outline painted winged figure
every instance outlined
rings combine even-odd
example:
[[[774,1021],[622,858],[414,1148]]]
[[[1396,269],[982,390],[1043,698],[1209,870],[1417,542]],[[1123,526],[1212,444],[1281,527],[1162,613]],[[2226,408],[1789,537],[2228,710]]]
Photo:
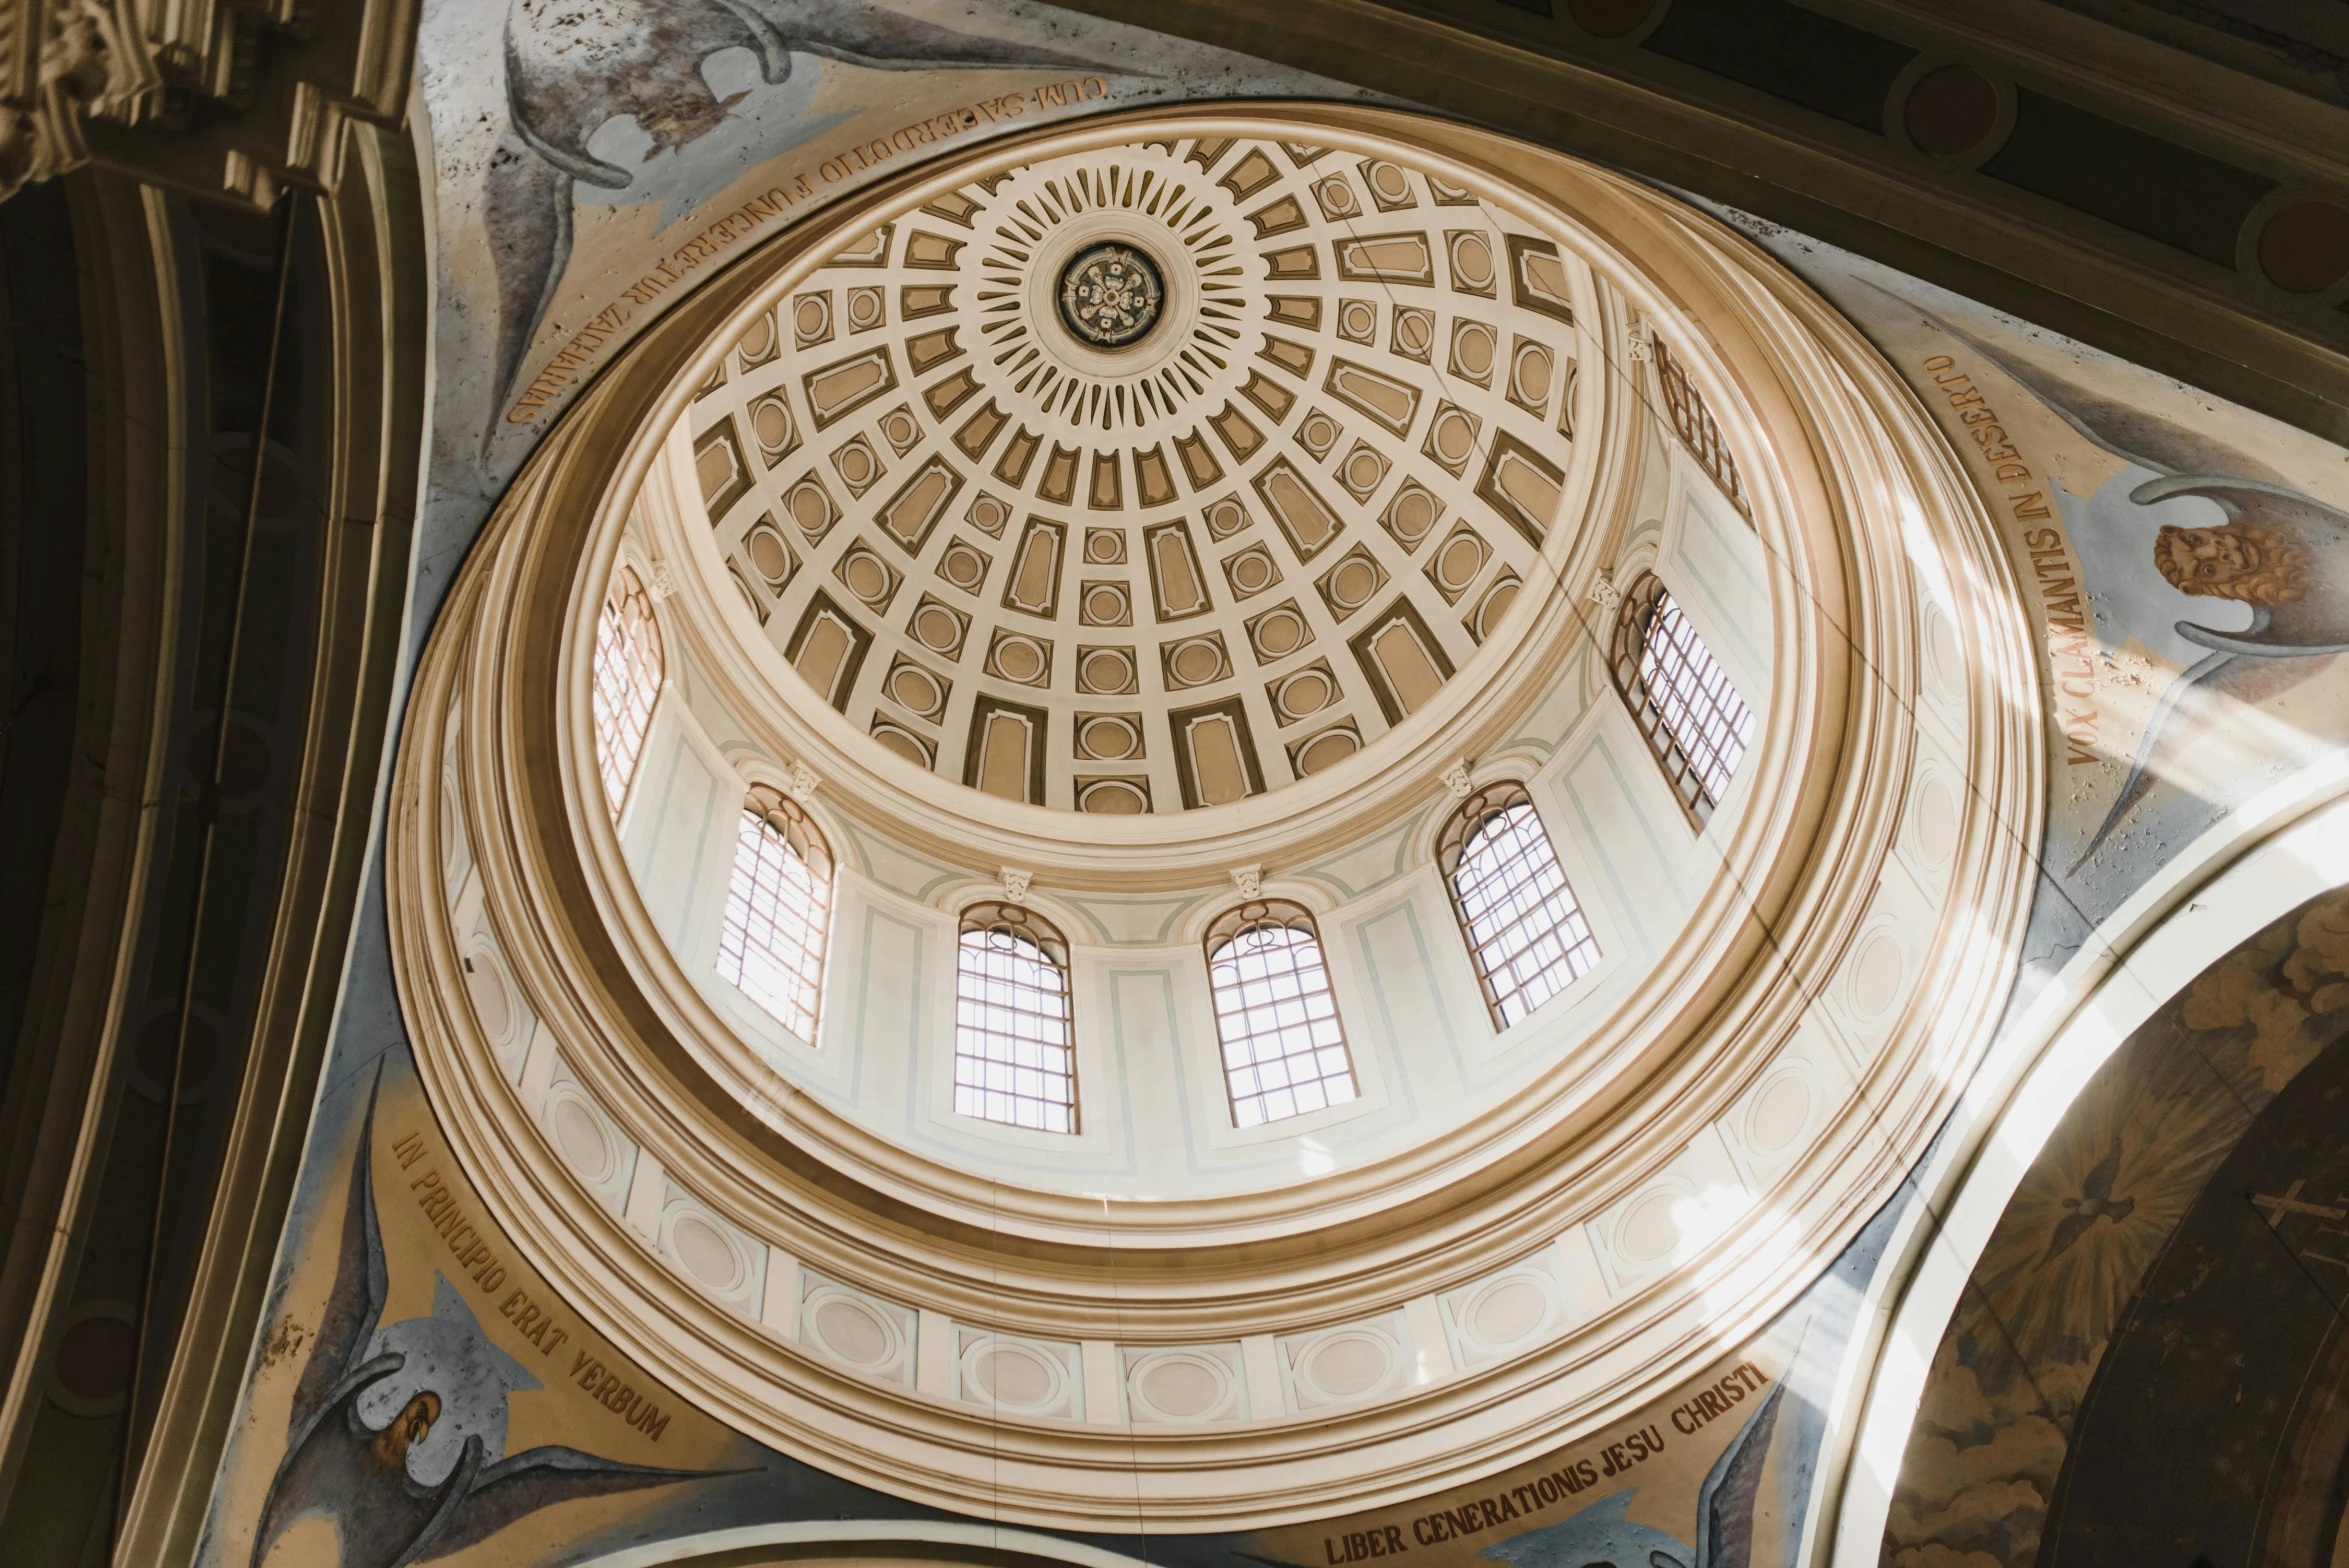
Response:
[[[338,1536],[341,1568],[403,1568],[463,1549],[549,1504],[732,1473],[666,1469],[613,1461],[555,1444],[504,1455],[507,1394],[542,1386],[519,1363],[489,1342],[454,1286],[441,1277],[431,1316],[378,1326],[389,1283],[371,1187],[371,1137],[376,1094],[371,1090],[352,1169],[334,1284],[295,1392],[286,1452],[267,1493],[250,1563],[259,1568],[282,1537],[305,1518],[326,1517]]]
[[[794,54],[833,59],[877,70],[1000,68],[1099,69],[1097,62],[963,32],[913,18],[870,0],[611,0],[586,8],[561,0],[511,0],[503,48],[510,122],[487,169],[484,216],[494,250],[499,316],[496,374],[501,395],[512,390],[524,355],[546,314],[571,253],[574,183],[619,191],[634,184],[636,173],[590,151],[590,139],[613,119],[629,119],[650,140],[644,161],[681,151],[723,124],[748,89],[719,97],[704,68],[722,50],[747,50],[765,84],[781,84],[792,75]]]
[[[2349,513],[2294,488],[2264,463],[2182,421],[2121,403],[2058,371],[2021,359],[1929,313],[1925,319],[1985,355],[2097,448],[2156,474],[2127,492],[2131,507],[2148,511],[2181,496],[2214,502],[2226,520],[2215,528],[2158,524],[2151,543],[2153,562],[2170,586],[2187,597],[2248,606],[2249,624],[2229,631],[2190,618],[2174,623],[2175,635],[2206,652],[2167,687],[2148,721],[2126,781],[2072,871],[2086,864],[2164,778],[2175,774],[2191,749],[2233,718],[2232,704],[2257,705],[2312,679],[2349,647]]]

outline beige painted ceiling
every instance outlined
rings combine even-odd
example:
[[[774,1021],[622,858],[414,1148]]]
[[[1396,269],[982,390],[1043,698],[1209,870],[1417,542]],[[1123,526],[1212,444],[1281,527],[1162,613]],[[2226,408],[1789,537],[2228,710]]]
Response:
[[[1007,166],[895,213],[839,251],[742,337],[691,413],[696,469],[727,572],[765,631],[814,691],[897,755],[998,797],[1096,813],[1170,812],[1258,795],[1343,761],[1422,708],[1500,625],[1526,581],[1546,581],[1575,450],[1573,409],[1590,280],[1582,264],[1488,198],[1401,162],[1282,141],[1210,136],[1134,143]],[[1119,348],[1091,343],[1062,307],[1064,278],[1107,244],[1137,251],[1156,273],[1155,320]]]

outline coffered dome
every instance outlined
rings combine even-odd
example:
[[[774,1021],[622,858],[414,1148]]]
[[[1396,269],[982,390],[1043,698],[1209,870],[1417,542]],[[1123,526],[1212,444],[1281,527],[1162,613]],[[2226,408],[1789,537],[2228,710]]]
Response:
[[[1491,191],[1387,154],[1205,133],[1063,152],[979,170],[853,236],[756,321],[690,414],[696,469],[724,566],[767,635],[822,698],[900,758],[1005,799],[1123,815],[1225,804],[1333,769],[1424,709],[1504,624],[1525,583],[1552,581],[1582,520],[1566,502],[1590,482],[1574,412],[1595,309],[1588,267]]]
[[[1236,1529],[1430,1494],[1593,1431],[1786,1305],[1881,1207],[1942,1122],[2007,993],[2043,791],[2028,639],[1988,517],[1914,399],[1862,338],[1750,245],[1650,188],[1483,132],[1390,110],[1255,104],[1114,116],[987,145],[841,203],[708,281],[647,331],[552,431],[468,560],[419,667],[388,852],[393,942],[416,1055],[450,1140],[502,1225],[599,1333],[725,1421],[843,1476],[953,1509],[982,1467],[999,1518],[1083,1527],[1113,1472],[1150,1530]]]

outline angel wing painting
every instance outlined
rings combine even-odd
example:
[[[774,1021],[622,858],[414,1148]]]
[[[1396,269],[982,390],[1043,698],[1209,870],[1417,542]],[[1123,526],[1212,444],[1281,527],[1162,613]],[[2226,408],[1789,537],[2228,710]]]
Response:
[[[1625,1516],[1638,1488],[1625,1489],[1593,1503],[1565,1520],[1515,1535],[1482,1551],[1480,1557],[1522,1568],[1749,1568],[1753,1556],[1757,1500],[1786,1385],[1782,1380],[1765,1396],[1708,1472],[1698,1494],[1694,1551],[1666,1532],[1630,1520]]]
[[[666,1469],[614,1461],[555,1444],[505,1455],[505,1402],[509,1393],[541,1386],[528,1371],[489,1341],[456,1289],[441,1277],[432,1316],[379,1326],[389,1282],[373,1197],[370,1144],[376,1093],[371,1091],[352,1168],[334,1283],[295,1392],[285,1454],[266,1495],[250,1561],[258,1568],[288,1531],[307,1518],[326,1517],[338,1538],[341,1568],[401,1568],[455,1552],[544,1507],[569,1500],[708,1478],[732,1472]],[[369,1421],[370,1408],[397,1405],[382,1424]]]
[[[680,152],[722,124],[748,90],[719,97],[703,72],[713,56],[728,50],[747,50],[765,84],[781,84],[793,73],[793,55],[816,56],[878,70],[998,68],[1092,68],[1094,61],[970,34],[913,18],[870,0],[609,0],[589,8],[554,0],[511,0],[503,41],[509,123],[485,172],[484,217],[494,251],[499,317],[495,368],[501,393],[512,391],[525,352],[548,310],[571,253],[575,183],[622,191],[635,182],[636,173],[592,152],[589,141],[610,121],[627,118],[650,140],[644,161]]]
[[[2226,519],[2217,528],[2155,523],[2150,527],[2152,561],[2170,586],[2186,597],[2247,605],[2250,624],[2228,631],[2191,618],[2176,622],[2175,635],[2206,652],[2166,688],[2149,719],[2122,789],[2071,870],[2085,866],[2151,793],[2214,728],[2230,722],[2232,705],[2265,703],[2314,677],[2349,646],[2349,513],[2306,494],[2251,456],[2177,419],[2117,401],[2073,378],[2005,351],[1930,314],[1927,319],[1992,361],[2095,447],[2156,474],[2128,491],[2128,505],[2144,514],[2182,496],[2214,502]]]

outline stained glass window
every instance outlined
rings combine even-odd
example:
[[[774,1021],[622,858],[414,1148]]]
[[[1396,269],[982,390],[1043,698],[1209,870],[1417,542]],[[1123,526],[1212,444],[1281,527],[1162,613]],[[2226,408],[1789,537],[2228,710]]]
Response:
[[[1623,593],[1611,662],[1614,678],[1675,793],[1694,820],[1702,824],[1723,799],[1749,744],[1755,720],[1725,671],[1653,572],[1644,574]]]
[[[625,565],[616,569],[599,618],[594,665],[593,709],[599,769],[608,806],[616,821],[620,814],[647,737],[652,709],[663,680],[662,642],[650,598],[634,571]]]
[[[1694,457],[1750,523],[1753,509],[1739,470],[1716,421],[1679,358],[1675,356],[1661,338],[1654,339],[1653,353],[1659,384],[1670,420]]]

